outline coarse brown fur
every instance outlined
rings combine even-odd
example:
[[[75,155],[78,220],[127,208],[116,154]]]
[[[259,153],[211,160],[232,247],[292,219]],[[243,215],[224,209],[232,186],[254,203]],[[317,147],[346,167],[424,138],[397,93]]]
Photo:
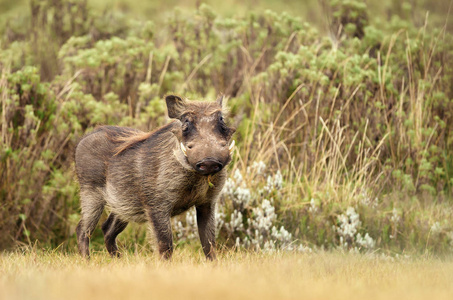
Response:
[[[141,223],[149,221],[153,226],[157,238],[160,255],[165,258],[171,258],[173,246],[170,218],[183,212],[193,206],[196,206],[199,235],[205,255],[210,259],[215,259],[215,225],[214,214],[215,204],[226,179],[225,167],[231,159],[228,145],[234,130],[226,125],[223,120],[222,99],[215,102],[196,102],[185,100],[177,96],[169,95],[166,99],[169,117],[177,119],[151,132],[146,133],[130,128],[107,126],[100,127],[84,137],[77,146],[75,154],[76,170],[80,185],[82,217],[76,229],[80,253],[89,258],[89,238],[97,224],[104,208],[108,207],[111,213],[102,226],[107,250],[113,256],[120,255],[115,240],[131,221]]]

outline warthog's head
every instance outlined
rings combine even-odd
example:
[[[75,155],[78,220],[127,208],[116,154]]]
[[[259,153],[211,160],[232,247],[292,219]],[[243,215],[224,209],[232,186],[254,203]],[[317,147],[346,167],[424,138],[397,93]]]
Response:
[[[216,173],[223,169],[231,160],[231,156],[234,145],[234,140],[230,140],[235,129],[228,126],[225,122],[224,118],[226,114],[222,106],[223,96],[213,102],[190,101],[174,95],[168,95],[165,99],[167,104],[168,114],[170,118],[178,119],[181,123],[181,130],[176,135],[180,142],[180,147],[186,161],[194,170],[203,175],[211,175]]]

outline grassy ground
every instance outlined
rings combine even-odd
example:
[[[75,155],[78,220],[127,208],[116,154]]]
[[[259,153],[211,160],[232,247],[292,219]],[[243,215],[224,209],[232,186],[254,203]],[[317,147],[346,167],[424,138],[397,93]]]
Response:
[[[428,299],[450,299],[453,292],[453,260],[449,259],[420,258],[416,259],[410,258],[392,260],[374,256],[333,253],[299,254],[268,254],[223,252],[217,263],[207,263],[201,255],[190,251],[185,248],[177,251],[172,262],[162,262],[154,254],[127,254],[121,259],[110,259],[104,252],[96,253],[90,261],[85,261],[77,255],[71,254],[29,252],[25,254],[0,254],[0,299],[148,299],[260,299]]]

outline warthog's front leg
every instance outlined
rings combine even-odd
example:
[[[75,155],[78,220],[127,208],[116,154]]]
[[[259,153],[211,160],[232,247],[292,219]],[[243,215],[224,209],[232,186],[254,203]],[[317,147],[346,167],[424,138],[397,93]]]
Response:
[[[197,220],[198,228],[200,239],[205,256],[210,260],[216,260],[215,247],[215,202],[209,203],[196,207],[197,213]]]
[[[171,258],[173,251],[173,239],[171,227],[171,215],[169,211],[160,207],[151,207],[148,211],[157,239],[159,252],[162,258],[167,260]]]

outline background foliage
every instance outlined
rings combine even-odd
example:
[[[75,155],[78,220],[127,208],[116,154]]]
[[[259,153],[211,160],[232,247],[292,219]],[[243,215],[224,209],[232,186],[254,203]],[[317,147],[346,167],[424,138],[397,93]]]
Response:
[[[79,139],[98,124],[114,124],[150,130],[167,122],[162,95],[175,91],[192,99],[212,99],[221,92],[230,97],[231,123],[237,127],[237,149],[229,181],[219,205],[218,240],[222,245],[271,250],[278,248],[305,251],[340,248],[348,251],[451,252],[453,248],[453,115],[453,47],[452,22],[448,22],[451,1],[355,1],[351,0],[274,2],[270,1],[226,1],[218,6],[189,1],[174,9],[174,0],[161,5],[120,1],[33,0],[2,2],[0,62],[1,133],[0,168],[0,249],[36,243],[75,250],[74,228],[79,218],[78,189],[73,170],[73,149]],[[180,244],[196,242],[193,211],[174,222],[176,241]],[[121,239],[129,250],[146,245],[146,230],[131,225]],[[93,238],[98,245],[102,244],[102,237],[98,232]]]

